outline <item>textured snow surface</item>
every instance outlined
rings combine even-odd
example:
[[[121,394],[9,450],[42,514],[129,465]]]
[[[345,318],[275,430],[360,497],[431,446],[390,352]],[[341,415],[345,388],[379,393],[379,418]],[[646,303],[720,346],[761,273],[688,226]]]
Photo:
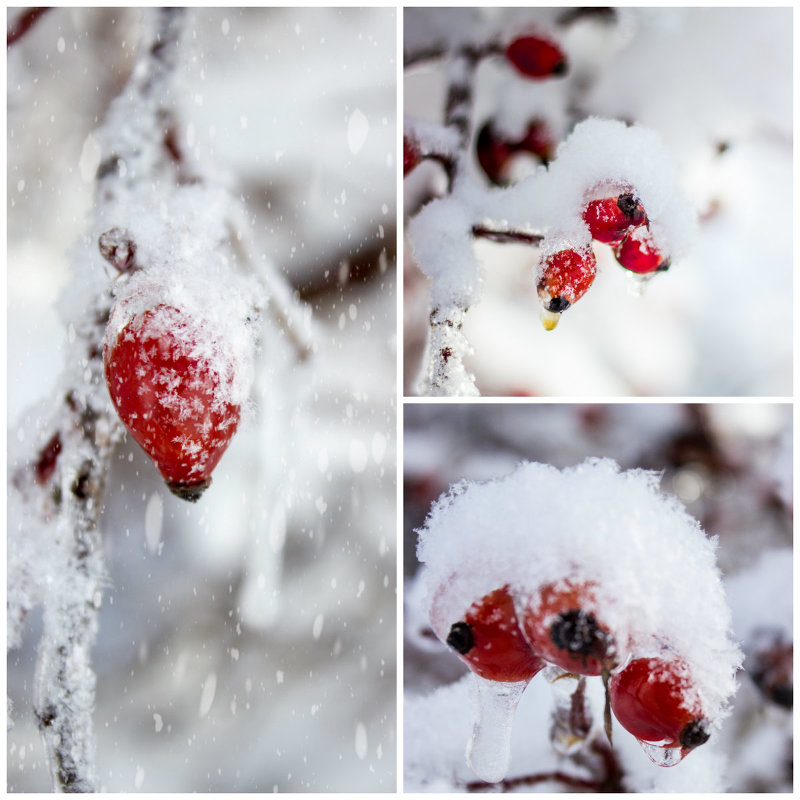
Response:
[[[505,479],[476,483],[462,480],[436,502],[420,533],[418,556],[425,565],[429,599],[440,589],[443,593],[436,603],[447,628],[462,616],[471,603],[506,583],[521,599],[546,584],[571,579],[593,582],[597,587],[596,607],[626,653],[643,657],[664,652],[678,654],[689,662],[698,698],[713,723],[718,724],[735,689],[734,675],[742,657],[730,637],[730,615],[715,558],[715,545],[676,499],[659,493],[657,473],[634,470],[622,473],[613,461],[592,459],[564,472],[543,464],[523,463]]]

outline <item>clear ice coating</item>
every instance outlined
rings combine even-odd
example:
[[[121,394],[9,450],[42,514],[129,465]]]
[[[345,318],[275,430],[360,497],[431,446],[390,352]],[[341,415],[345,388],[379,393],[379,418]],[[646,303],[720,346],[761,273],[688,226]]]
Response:
[[[661,767],[668,767],[677,765],[682,760],[686,753],[681,747],[665,747],[640,740],[638,740],[643,750],[653,763]]]
[[[585,678],[564,671],[556,667],[548,667],[544,674],[551,686],[553,702],[552,720],[550,737],[554,750],[562,755],[572,755],[581,750],[586,743],[592,728],[591,714],[586,703],[585,692]]]
[[[476,689],[475,718],[472,735],[468,743],[466,756],[468,764],[479,778],[490,783],[495,783],[503,779],[508,771],[510,760],[513,720],[520,698],[529,681],[510,683],[493,681],[474,675]]]

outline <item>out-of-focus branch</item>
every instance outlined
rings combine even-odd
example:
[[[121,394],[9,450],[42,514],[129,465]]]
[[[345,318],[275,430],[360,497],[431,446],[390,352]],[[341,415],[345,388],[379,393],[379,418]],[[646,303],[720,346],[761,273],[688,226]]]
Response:
[[[41,18],[46,12],[52,10],[50,7],[33,7],[25,10],[17,17],[9,27],[7,31],[7,48],[9,48],[23,37]]]

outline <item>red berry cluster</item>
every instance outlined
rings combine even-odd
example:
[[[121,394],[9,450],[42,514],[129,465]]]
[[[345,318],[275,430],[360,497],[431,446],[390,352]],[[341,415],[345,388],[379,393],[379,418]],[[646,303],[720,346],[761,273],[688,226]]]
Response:
[[[452,623],[443,638],[474,673],[488,680],[507,683],[529,681],[549,663],[568,673],[585,676],[602,675],[609,680],[610,703],[618,722],[645,745],[652,759],[654,750],[664,754],[657,763],[672,764],[709,739],[710,728],[694,692],[688,664],[680,657],[631,657],[629,643],[615,634],[604,619],[597,585],[590,580],[569,579],[540,586],[534,593],[516,592],[507,585],[488,593],[470,606],[462,619]],[[441,590],[432,607],[432,621],[441,634]]]
[[[500,186],[508,182],[509,170],[512,158],[519,153],[528,153],[538,158],[542,163],[546,163],[553,157],[554,143],[549,127],[541,119],[533,119],[529,123],[524,135],[518,140],[514,141],[505,138],[495,127],[491,120],[487,121],[480,130],[476,140],[476,154],[479,165],[492,183]]]
[[[173,493],[186,500],[196,501],[211,482],[211,474],[222,456],[238,426],[241,408],[229,400],[231,376],[223,376],[208,354],[208,334],[193,316],[169,305],[155,303],[153,307],[133,315],[116,335],[108,329],[104,346],[104,356],[106,380],[112,401],[121,419],[134,438],[153,460]]]
[[[670,263],[657,246],[650,232],[647,214],[638,199],[630,191],[618,195],[592,200],[584,206],[582,217],[594,241],[612,246],[618,263],[626,269],[640,275],[648,275],[668,269]],[[578,249],[568,247],[548,255],[543,262],[537,287],[543,310],[543,324],[549,330],[556,326],[559,315],[584,295],[591,285],[596,274],[596,259],[591,248]]]

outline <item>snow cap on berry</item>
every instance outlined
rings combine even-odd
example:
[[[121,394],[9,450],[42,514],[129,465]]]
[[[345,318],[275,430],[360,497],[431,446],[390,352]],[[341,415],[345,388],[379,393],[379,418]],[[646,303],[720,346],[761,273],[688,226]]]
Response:
[[[547,167],[522,180],[494,199],[486,217],[503,221],[512,227],[528,230],[532,219],[537,221],[536,232],[545,233],[549,238],[559,236],[571,241],[574,246],[588,244],[591,238],[582,214],[586,204],[595,199],[631,192],[638,198],[647,215],[651,232],[660,250],[673,261],[686,255],[694,238],[696,229],[696,211],[680,185],[677,164],[658,134],[638,124],[629,126],[620,121],[589,118],[576,125],[570,136],[559,145],[555,157]]]
[[[460,481],[436,502],[419,533],[418,556],[425,565],[429,599],[438,590],[444,594],[436,599],[440,614],[453,622],[460,620],[471,603],[501,585],[508,584],[518,598],[557,581],[591,582],[595,589],[595,609],[602,609],[603,621],[619,642],[626,642],[630,652],[668,650],[679,654],[691,667],[697,695],[712,724],[717,724],[736,688],[734,676],[742,657],[729,635],[730,615],[715,558],[715,540],[709,539],[677,500],[658,491],[659,474],[641,470],[621,471],[613,461],[592,459],[564,471],[538,463],[523,463],[507,477],[485,482]]]

